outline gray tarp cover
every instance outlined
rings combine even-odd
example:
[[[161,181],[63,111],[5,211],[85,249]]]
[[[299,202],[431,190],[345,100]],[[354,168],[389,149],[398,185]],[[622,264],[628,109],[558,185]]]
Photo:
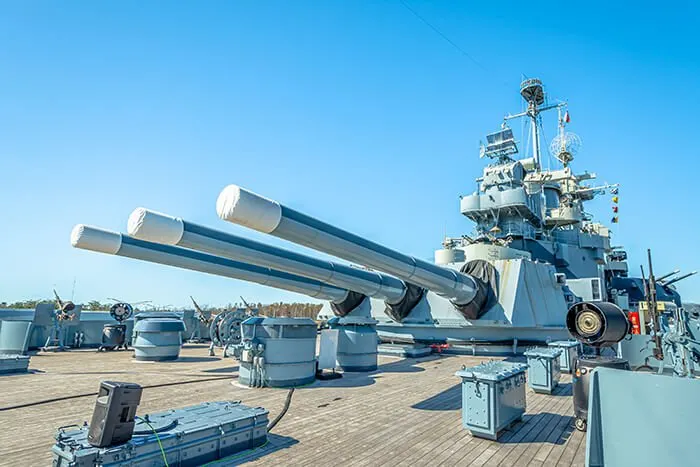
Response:
[[[410,283],[406,283],[406,291],[402,300],[396,304],[392,304],[386,303],[385,313],[394,320],[398,322],[402,322],[420,301],[425,293],[425,289]]]
[[[467,263],[461,268],[461,272],[469,275],[473,277],[477,285],[477,291],[476,295],[472,301],[465,305],[456,306],[466,319],[478,319],[495,304],[497,299],[498,287],[498,274],[495,268],[489,262],[482,260],[472,260]]]
[[[342,302],[336,303],[331,302],[331,307],[335,315],[339,317],[344,317],[362,303],[366,296],[360,293],[352,291],[349,291],[348,295]]]

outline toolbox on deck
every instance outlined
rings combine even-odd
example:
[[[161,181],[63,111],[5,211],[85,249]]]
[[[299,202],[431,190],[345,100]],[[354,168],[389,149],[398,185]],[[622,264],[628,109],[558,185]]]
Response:
[[[492,361],[470,368],[464,368],[456,373],[462,380],[462,414],[463,426],[475,436],[496,440],[501,432],[506,428],[521,420],[525,412],[526,407],[525,388],[527,366],[525,364],[496,361]]]

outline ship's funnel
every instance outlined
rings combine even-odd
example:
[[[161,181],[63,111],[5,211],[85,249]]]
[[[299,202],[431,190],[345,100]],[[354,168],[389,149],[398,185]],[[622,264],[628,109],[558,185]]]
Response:
[[[235,279],[243,280],[303,294],[313,297],[339,303],[343,302],[348,297],[349,291],[316,280],[298,276],[284,272],[240,262],[179,247],[148,242],[115,232],[79,224],[71,231],[71,243],[74,247],[151,262]]]
[[[423,260],[400,253],[308,216],[235,185],[229,185],[220,194],[217,201],[217,213],[222,219],[282,238],[344,259],[364,265],[395,276],[405,281],[433,291],[460,306],[470,303],[477,293],[477,285],[471,277],[456,271],[438,266]]]
[[[400,302],[406,294],[406,287],[402,281],[393,277],[316,258],[279,248],[188,222],[184,220],[143,208],[138,208],[130,215],[128,223],[128,233],[138,239],[179,246],[235,260],[311,278],[367,296],[378,298],[393,304]]]

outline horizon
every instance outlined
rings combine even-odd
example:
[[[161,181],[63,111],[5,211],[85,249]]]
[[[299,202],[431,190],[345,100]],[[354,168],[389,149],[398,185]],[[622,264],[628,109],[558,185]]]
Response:
[[[567,100],[571,117],[570,130],[582,137],[584,145],[571,166],[599,174],[597,183],[620,183],[619,224],[611,225],[610,198],[602,196],[586,205],[596,220],[613,229],[612,243],[626,246],[630,275],[636,276],[651,247],[657,276],[677,268],[686,273],[700,268],[700,253],[684,239],[700,226],[688,197],[700,165],[692,146],[695,108],[700,102],[700,40],[694,35],[698,6],[687,1],[660,8],[542,2],[537,16],[525,5],[472,5],[399,0],[379,3],[307,2],[114,3],[18,4],[7,6],[4,16],[0,116],[0,168],[6,177],[0,187],[5,223],[0,251],[6,266],[0,273],[0,301],[12,302],[51,296],[52,288],[79,303],[113,297],[186,308],[190,296],[218,308],[240,296],[253,303],[322,303],[309,297],[239,281],[75,249],[68,242],[73,225],[83,223],[124,232],[129,212],[140,206],[284,248],[322,257],[328,256],[219,220],[214,208],[219,191],[233,182],[307,214],[396,250],[432,261],[444,235],[470,234],[473,224],[459,213],[459,196],[471,193],[486,161],[479,159],[479,141],[498,128],[505,114],[520,111],[519,83],[523,74],[542,79],[550,99]],[[697,275],[677,283],[684,302],[700,303]],[[547,143],[556,134],[556,113],[543,116]],[[512,124],[525,157],[519,122]]]

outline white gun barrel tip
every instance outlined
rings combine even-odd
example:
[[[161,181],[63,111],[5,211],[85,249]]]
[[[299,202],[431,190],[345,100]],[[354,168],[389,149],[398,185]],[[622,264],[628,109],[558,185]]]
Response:
[[[184,223],[182,219],[141,207],[134,210],[128,218],[127,227],[127,231],[129,235],[139,239],[169,245],[176,245],[182,238],[184,231]]]
[[[224,188],[221,192],[217,200],[216,207],[218,216],[222,219],[230,222],[245,226],[258,231],[266,233],[271,233],[277,228],[282,218],[281,206],[277,202],[264,197],[236,185],[232,184]]]

